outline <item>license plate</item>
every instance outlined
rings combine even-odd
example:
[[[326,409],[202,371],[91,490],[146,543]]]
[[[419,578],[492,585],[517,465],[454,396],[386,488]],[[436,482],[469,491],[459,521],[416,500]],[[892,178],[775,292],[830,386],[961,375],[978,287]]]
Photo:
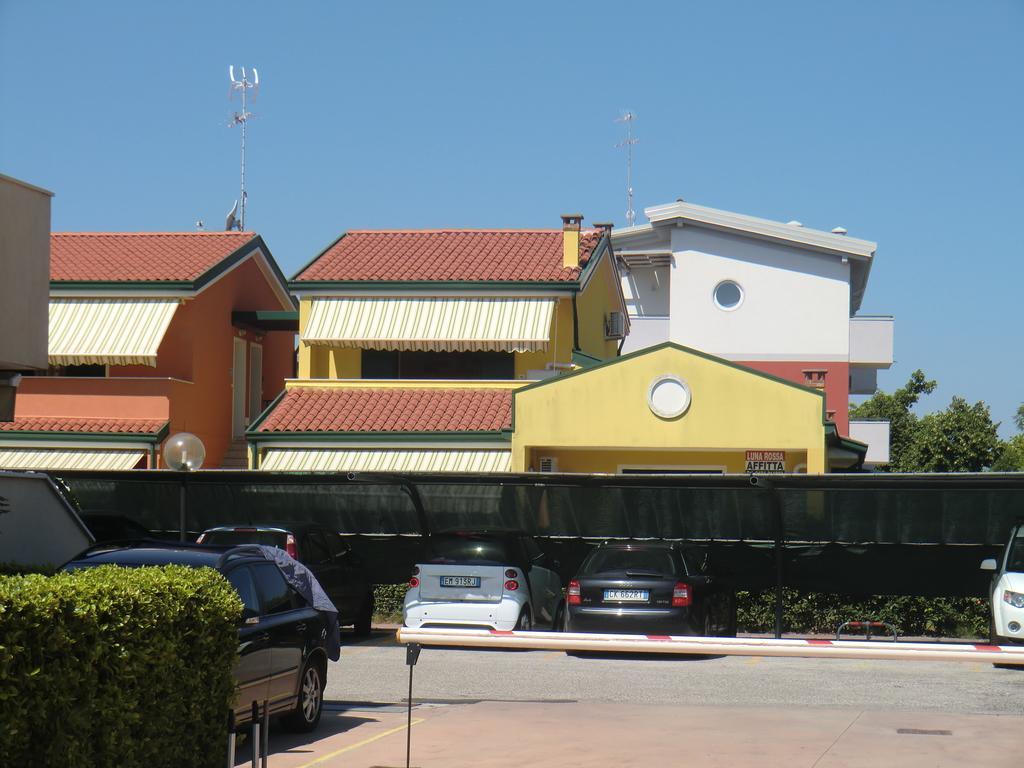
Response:
[[[649,590],[613,589],[606,589],[604,592],[604,601],[625,602],[649,602]]]
[[[440,576],[440,587],[469,588],[479,588],[481,584],[481,580],[479,576]]]

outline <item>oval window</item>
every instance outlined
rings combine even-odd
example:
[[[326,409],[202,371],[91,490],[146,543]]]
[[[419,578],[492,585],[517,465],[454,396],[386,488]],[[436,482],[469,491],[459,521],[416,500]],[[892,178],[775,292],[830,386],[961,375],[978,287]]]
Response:
[[[744,295],[742,288],[735,282],[727,280],[718,284],[714,291],[714,301],[719,308],[729,311],[738,308],[743,301]]]

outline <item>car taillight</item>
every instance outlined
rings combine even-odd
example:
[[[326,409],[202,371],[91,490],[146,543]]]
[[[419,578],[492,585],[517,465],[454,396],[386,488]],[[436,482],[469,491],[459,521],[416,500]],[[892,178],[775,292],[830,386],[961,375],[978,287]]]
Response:
[[[286,541],[286,545],[285,550],[288,555],[297,560],[297,550],[295,537],[291,534],[287,534]]]
[[[579,580],[570,580],[567,590],[567,603],[570,605],[577,605],[581,604],[581,590]]]
[[[504,574],[507,579],[514,579],[518,576],[518,572],[514,569],[510,568],[511,569],[506,569]]]
[[[414,588],[419,587],[420,581],[417,576],[412,576],[409,581],[409,587]]]
[[[673,589],[671,605],[674,607],[685,607],[691,604],[690,588],[688,584],[677,582]]]
[[[513,580],[509,579],[504,584],[504,589],[508,591],[514,591],[518,590],[519,586],[518,581]]]

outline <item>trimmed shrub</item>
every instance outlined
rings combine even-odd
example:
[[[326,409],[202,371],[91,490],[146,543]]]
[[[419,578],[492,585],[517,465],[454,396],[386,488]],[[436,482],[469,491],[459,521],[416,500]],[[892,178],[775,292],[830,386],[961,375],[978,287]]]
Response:
[[[833,634],[841,623],[850,620],[878,620],[894,624],[900,635],[974,638],[987,638],[989,623],[989,601],[983,598],[957,597],[933,598],[909,596],[851,596],[784,589],[783,629],[788,632],[812,634]],[[744,632],[774,632],[775,613],[774,590],[758,592],[738,592],[738,629]]]
[[[232,670],[237,652],[237,624],[243,607],[233,587],[215,570],[173,566],[133,569],[105,566],[69,573],[0,577],[0,752],[6,765],[97,767],[115,766],[221,766],[226,758],[226,716],[236,691]]]
[[[408,584],[378,584],[374,586],[375,614],[382,620],[401,620],[405,595],[408,590]]]

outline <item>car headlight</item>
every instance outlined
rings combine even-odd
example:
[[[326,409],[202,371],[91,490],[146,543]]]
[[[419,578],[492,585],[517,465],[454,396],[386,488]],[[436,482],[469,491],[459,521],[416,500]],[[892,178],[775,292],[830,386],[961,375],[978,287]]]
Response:
[[[1005,590],[1003,596],[1003,601],[1016,608],[1024,608],[1024,593],[1013,592],[1009,590]]]

